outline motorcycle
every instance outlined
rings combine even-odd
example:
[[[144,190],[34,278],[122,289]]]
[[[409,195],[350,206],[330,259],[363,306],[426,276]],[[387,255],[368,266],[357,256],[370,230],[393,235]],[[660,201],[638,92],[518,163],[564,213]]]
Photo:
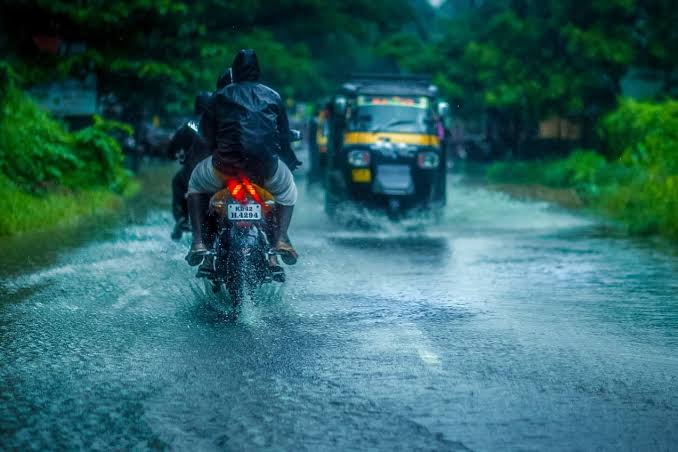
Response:
[[[229,178],[224,189],[213,195],[210,201],[210,211],[217,227],[213,243],[199,274],[204,278],[207,287],[214,295],[223,292],[228,294],[232,307],[236,310],[248,296],[252,297],[262,285],[274,282],[283,283],[286,275],[281,271],[275,271],[269,265],[269,258],[276,253],[272,248],[275,214],[275,199],[267,190],[251,182],[244,174]],[[301,137],[300,131],[290,130],[290,141],[299,141]],[[206,273],[205,266],[209,267]]]

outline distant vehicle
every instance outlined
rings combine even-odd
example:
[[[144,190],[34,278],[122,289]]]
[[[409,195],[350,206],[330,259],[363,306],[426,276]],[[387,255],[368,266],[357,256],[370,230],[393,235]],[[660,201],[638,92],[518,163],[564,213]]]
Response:
[[[138,130],[138,144],[142,151],[143,155],[158,158],[166,158],[166,153],[167,147],[176,128],[168,128],[157,126],[151,121],[146,121],[141,124]]]
[[[323,180],[327,164],[328,146],[329,143],[331,104],[327,102],[323,102],[314,113],[309,125],[309,135],[308,139],[310,160],[309,177],[312,181]]]
[[[325,211],[333,217],[340,206],[347,203],[385,210],[393,218],[414,210],[440,212],[446,203],[446,154],[441,142],[445,131],[440,119],[449,113],[449,106],[437,99],[437,90],[426,77],[391,75],[357,75],[343,85],[333,99],[329,116],[327,158]]]

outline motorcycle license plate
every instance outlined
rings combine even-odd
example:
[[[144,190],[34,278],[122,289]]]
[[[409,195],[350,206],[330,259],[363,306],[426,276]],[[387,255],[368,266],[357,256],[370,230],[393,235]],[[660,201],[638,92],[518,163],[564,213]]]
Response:
[[[262,216],[261,204],[252,203],[250,204],[228,204],[228,219],[232,221],[249,220],[261,220]]]

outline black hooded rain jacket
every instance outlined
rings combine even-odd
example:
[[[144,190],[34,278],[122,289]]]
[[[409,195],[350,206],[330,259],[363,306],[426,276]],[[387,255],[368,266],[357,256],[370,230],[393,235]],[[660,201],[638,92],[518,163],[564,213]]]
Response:
[[[233,82],[216,92],[210,109],[203,118],[203,132],[208,145],[213,151],[213,165],[218,171],[227,174],[239,169],[246,171],[251,177],[269,179],[276,171],[279,157],[292,171],[300,164],[289,144],[289,122],[282,99],[277,92],[258,82],[260,74],[260,70],[256,54],[253,50],[241,50],[236,56],[232,66]]]

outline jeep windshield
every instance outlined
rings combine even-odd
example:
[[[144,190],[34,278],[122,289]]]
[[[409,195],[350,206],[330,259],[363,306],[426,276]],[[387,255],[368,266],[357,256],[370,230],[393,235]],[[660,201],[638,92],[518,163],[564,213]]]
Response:
[[[349,109],[348,118],[348,130],[353,131],[375,132],[432,133],[432,121],[428,99],[424,97],[408,97],[386,96],[382,97],[368,96],[358,96],[353,108]]]

